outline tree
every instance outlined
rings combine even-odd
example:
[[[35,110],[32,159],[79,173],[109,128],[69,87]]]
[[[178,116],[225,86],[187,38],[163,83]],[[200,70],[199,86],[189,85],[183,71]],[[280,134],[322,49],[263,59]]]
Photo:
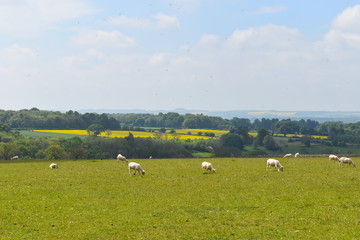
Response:
[[[0,159],[3,159],[8,160],[13,156],[15,155],[16,149],[16,145],[12,143],[0,143]]]
[[[101,134],[103,132],[105,132],[105,128],[100,124],[91,124],[87,129],[88,134],[90,135],[97,136]]]
[[[264,146],[267,150],[271,150],[275,151],[279,149],[279,147],[272,136],[268,135],[266,137],[265,135],[263,142]]]
[[[240,135],[242,137],[243,143],[248,144],[249,144],[253,141],[252,140],[249,135],[248,132],[249,132],[249,128],[247,127],[241,126],[235,129],[230,130],[230,133],[234,133]]]
[[[59,145],[50,145],[45,151],[45,155],[47,159],[54,160],[63,158],[63,157],[65,153],[64,149]]]
[[[262,146],[264,145],[263,141],[266,136],[270,134],[269,133],[265,128],[260,128],[258,131],[258,133],[256,137],[256,142],[258,145]]]
[[[226,134],[225,134],[220,137],[220,141],[222,145],[228,147],[232,147],[240,149],[243,149],[244,145],[242,138],[240,135],[233,133],[228,133]]]
[[[301,141],[305,146],[306,147],[311,147],[311,137],[306,135],[306,136],[301,137]]]

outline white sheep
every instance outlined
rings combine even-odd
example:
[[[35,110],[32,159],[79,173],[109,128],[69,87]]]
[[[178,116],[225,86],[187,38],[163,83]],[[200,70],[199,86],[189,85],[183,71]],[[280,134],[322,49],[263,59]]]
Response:
[[[121,155],[123,154],[118,154],[117,159],[118,161],[119,159],[119,163],[121,161],[128,162],[128,161],[125,156]]]
[[[329,160],[332,160],[339,161],[339,157],[335,155],[331,154],[330,156],[329,154]]]
[[[346,157],[341,157],[339,160],[340,165],[343,166],[345,164],[353,165],[353,167],[356,167],[356,163],[351,160],[353,159]]]
[[[285,158],[292,157],[292,154],[286,154],[282,157]]]
[[[201,168],[202,166],[203,173],[210,171],[211,172],[216,172],[216,170],[212,165],[211,163],[207,162],[202,162]]]
[[[279,171],[283,171],[284,169],[284,167],[280,164],[279,160],[273,159],[268,159],[267,162],[266,166],[266,170],[268,170],[268,168],[274,167]]]
[[[52,165],[51,163],[49,167],[52,169],[55,169],[56,168],[57,170],[58,166],[56,163],[52,163]]]
[[[296,158],[301,156],[300,155],[299,153],[295,153],[294,157]]]
[[[142,169],[141,165],[135,162],[130,162],[128,165],[129,174],[131,175],[131,170],[134,170],[134,174],[135,176],[136,172],[139,172],[139,174],[142,173],[140,174],[145,175],[145,170]]]
[[[19,159],[19,156],[15,156],[10,159],[13,160]]]

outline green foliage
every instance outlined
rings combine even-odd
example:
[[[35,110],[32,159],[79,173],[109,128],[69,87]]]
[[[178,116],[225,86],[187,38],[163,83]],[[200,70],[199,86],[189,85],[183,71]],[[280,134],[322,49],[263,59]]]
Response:
[[[46,159],[53,160],[61,159],[64,158],[65,152],[63,148],[59,145],[50,145],[45,151],[45,153]]]
[[[220,142],[223,146],[228,147],[232,147],[240,149],[243,149],[244,146],[243,141],[240,135],[235,133],[229,133],[222,135],[220,138]]]
[[[16,145],[12,143],[0,143],[0,159],[7,160],[11,159],[11,157],[15,156],[16,152]]]
[[[275,151],[279,149],[280,148],[277,144],[272,136],[268,135],[264,137],[263,144],[266,149]]]
[[[89,113],[81,114],[75,111],[69,111],[65,113],[54,111],[46,111],[33,108],[29,110],[11,111],[0,110],[0,123],[5,124],[9,126],[14,129],[86,129],[89,125],[94,124],[99,124],[103,125],[107,129],[119,129],[120,125],[114,118],[109,117],[105,114],[101,114]],[[1,132],[1,125],[0,130]]]
[[[255,140],[256,144],[261,145],[259,146],[263,146],[264,145],[264,141],[263,143],[265,137],[270,134],[269,133],[265,128],[260,128],[258,131],[258,133]]]
[[[100,124],[91,124],[87,129],[88,134],[93,136],[97,136],[99,135],[103,132],[105,132],[105,128]]]

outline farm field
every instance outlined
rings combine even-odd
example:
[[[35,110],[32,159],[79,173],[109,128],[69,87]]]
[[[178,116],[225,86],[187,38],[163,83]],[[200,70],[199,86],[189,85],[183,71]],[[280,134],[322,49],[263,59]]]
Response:
[[[212,137],[198,135],[197,132],[185,131],[182,131],[174,133],[170,133],[168,132],[163,134],[158,132],[138,131],[114,131],[109,134],[105,132],[102,133],[98,136],[106,137],[123,138],[128,136],[130,132],[132,133],[134,137],[139,137],[146,138],[150,137],[154,138],[175,139],[185,140],[188,139],[209,139]],[[86,130],[32,130],[36,134],[42,133],[45,134],[51,134],[48,136],[52,136],[52,134],[57,134],[57,136],[62,136],[59,134],[63,134],[63,136],[69,135],[74,136],[78,135],[83,136],[89,135]],[[202,130],[208,132],[215,132],[219,136],[219,131],[213,130]],[[25,133],[25,135],[31,136],[31,133]],[[189,135],[188,132],[192,132]],[[220,131],[222,132],[227,132],[225,131]]]
[[[209,160],[218,171],[214,174],[203,174],[200,168],[202,159],[134,159],[147,171],[145,176],[129,175],[125,163],[112,160],[67,160],[57,161],[60,169],[49,169],[50,161],[0,161],[0,182],[1,186],[0,203],[0,239],[222,239],[360,239],[358,228],[360,223],[360,177],[358,169],[348,166],[341,167],[325,158],[279,159],[285,168],[282,173],[275,170],[265,171],[266,158],[215,158]],[[359,163],[360,158],[352,158]]]
[[[199,139],[209,139],[209,136],[204,136],[205,133],[214,133],[215,137],[219,137],[224,134],[228,133],[230,131],[220,130],[194,129],[176,129],[174,133],[170,133],[168,129],[165,134],[160,134],[157,132],[139,131],[112,131],[108,133],[104,132],[100,134],[100,136],[107,137],[117,137],[122,138],[128,136],[130,132],[136,137],[160,137],[170,139]],[[71,136],[84,136],[88,135],[87,130],[34,130],[32,131],[21,131],[22,134],[28,136],[34,136],[38,137],[45,136],[65,137],[66,135]],[[302,137],[305,135],[297,134],[288,134],[286,135],[288,138],[295,137]],[[319,139],[327,139],[327,136],[321,136],[313,135],[312,138]],[[258,132],[248,132],[252,137],[256,137]],[[275,137],[284,137],[284,134],[274,134]],[[199,135],[200,132],[203,135]]]

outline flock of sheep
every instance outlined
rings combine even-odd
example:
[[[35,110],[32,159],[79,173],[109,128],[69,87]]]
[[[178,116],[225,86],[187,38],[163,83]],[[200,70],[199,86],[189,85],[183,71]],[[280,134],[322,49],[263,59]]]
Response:
[[[348,164],[354,166],[352,167],[356,167],[356,164],[351,158],[347,157],[340,157],[340,158],[337,156],[332,154],[330,155],[329,156],[329,160],[332,160],[337,161],[342,167],[344,164]],[[283,171],[284,169],[284,167],[280,164],[279,160],[273,159],[268,159],[267,161],[266,170],[271,167],[275,167],[278,171]],[[293,156],[292,154],[286,154],[282,157],[284,158],[288,158]],[[295,156],[293,157],[300,157],[300,155],[301,154],[297,153],[293,155]]]
[[[128,162],[128,161],[125,156],[121,155],[123,154],[118,154],[117,159],[119,162],[122,161],[128,163],[128,169],[130,176],[132,173],[130,172],[134,171],[135,176],[137,172],[140,174],[145,175],[145,170],[142,169],[141,165],[135,162]],[[353,165],[351,166],[356,167],[356,163],[350,158],[346,157],[339,157],[335,155],[331,154],[330,156],[329,154],[329,160],[332,160],[337,162],[342,166],[345,164]],[[276,168],[279,171],[283,171],[284,169],[279,160],[275,159],[268,159],[266,163],[266,170],[267,170],[272,167]],[[214,173],[217,171],[216,170],[211,163],[207,162],[202,162],[201,167],[203,171],[203,173],[208,173],[206,172]],[[297,158],[297,157],[301,157],[299,153],[297,153],[293,155],[291,154],[286,154],[282,157],[284,158],[288,158],[293,156]],[[52,163],[49,167],[53,169],[53,168],[57,168],[59,167],[56,163]],[[151,156],[150,159],[152,158]]]
[[[125,156],[121,155],[123,154],[118,154],[117,159],[119,161],[123,161],[128,163],[128,168],[130,176],[131,174],[131,170],[133,170],[135,172],[133,173],[135,176],[137,171],[140,174],[145,175],[145,170],[142,169],[141,165],[135,162],[131,162],[129,163]],[[216,170],[212,165],[211,163],[207,162],[203,162],[201,166],[203,173],[210,172],[210,173],[214,173]],[[152,159],[152,158],[150,155],[150,159]]]

